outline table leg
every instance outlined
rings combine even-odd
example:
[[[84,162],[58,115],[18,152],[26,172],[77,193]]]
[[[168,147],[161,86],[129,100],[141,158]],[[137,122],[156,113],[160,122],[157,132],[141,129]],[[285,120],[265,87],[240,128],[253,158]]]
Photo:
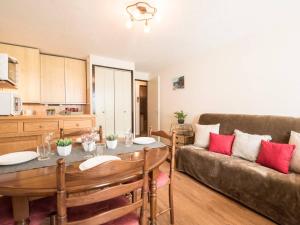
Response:
[[[157,208],[157,177],[159,169],[160,168],[155,168],[150,174],[150,225],[156,225],[157,221],[156,222]]]
[[[15,224],[16,225],[25,225],[29,224],[29,202],[27,197],[12,197],[13,213]]]

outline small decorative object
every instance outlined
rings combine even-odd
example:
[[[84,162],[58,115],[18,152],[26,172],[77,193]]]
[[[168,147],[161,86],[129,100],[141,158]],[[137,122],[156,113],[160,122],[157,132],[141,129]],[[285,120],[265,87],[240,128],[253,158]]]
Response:
[[[56,143],[57,147],[57,151],[59,156],[65,156],[70,155],[72,148],[72,143],[71,139],[58,139]]]
[[[46,109],[47,116],[55,115],[55,109]]]
[[[181,77],[178,77],[174,79],[173,80],[173,90],[180,89],[184,89],[184,76],[179,76]]]
[[[85,152],[91,152],[95,150],[96,146],[96,138],[95,133],[92,132],[91,134],[84,135],[81,137],[82,145],[84,149]]]
[[[182,109],[181,111],[178,111],[174,113],[176,118],[177,118],[178,122],[178,124],[184,124],[185,119],[187,116],[188,115],[184,113]]]
[[[106,143],[108,148],[111,149],[115,149],[117,146],[118,142],[117,138],[119,137],[117,135],[111,134],[112,135],[108,135],[106,138]]]

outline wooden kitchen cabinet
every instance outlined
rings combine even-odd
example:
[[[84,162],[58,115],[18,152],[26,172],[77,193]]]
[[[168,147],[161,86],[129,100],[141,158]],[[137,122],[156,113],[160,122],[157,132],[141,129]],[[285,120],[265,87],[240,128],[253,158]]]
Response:
[[[65,58],[65,78],[66,100],[66,104],[86,104],[87,81],[86,66],[86,62],[83,60],[73,59],[69,58]]]
[[[47,55],[41,55],[41,102],[47,104],[64,104],[65,102],[65,65],[64,58],[62,57]]]
[[[5,44],[0,43],[0,53],[6,53],[11,56],[17,59],[19,64],[18,75],[17,92],[21,97],[24,103],[40,103],[41,98],[40,97],[40,54],[38,49]]]

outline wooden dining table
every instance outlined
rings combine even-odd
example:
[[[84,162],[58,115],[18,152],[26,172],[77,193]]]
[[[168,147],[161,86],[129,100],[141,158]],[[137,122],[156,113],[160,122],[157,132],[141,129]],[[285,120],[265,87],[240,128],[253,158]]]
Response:
[[[15,224],[20,225],[29,224],[29,204],[30,200],[39,197],[56,196],[56,166],[48,166],[41,168],[33,169],[22,171],[0,174],[0,195],[5,196],[10,196],[12,200],[13,213]],[[157,203],[157,188],[156,181],[159,171],[159,166],[164,162],[165,162],[169,154],[167,145],[159,148],[156,154],[148,160],[150,169],[149,174],[150,179],[149,183],[150,199],[150,225],[156,225]],[[124,153],[117,155],[123,160],[135,160],[142,159],[144,154],[141,148],[141,151],[139,151]],[[83,184],[87,189],[104,188],[102,187],[98,187],[95,181],[92,180]],[[68,169],[78,169],[80,162],[76,162],[69,165]]]

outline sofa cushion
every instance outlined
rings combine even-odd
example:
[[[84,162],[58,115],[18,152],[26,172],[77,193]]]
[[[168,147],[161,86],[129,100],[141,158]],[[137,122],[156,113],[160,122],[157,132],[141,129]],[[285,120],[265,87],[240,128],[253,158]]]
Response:
[[[235,138],[232,149],[232,155],[235,156],[251,161],[255,162],[257,158],[260,149],[261,141],[263,140],[268,141],[272,139],[270,135],[261,135],[251,134],[245,133],[236,129],[234,132]]]
[[[222,135],[211,133],[210,132],[210,136],[209,151],[227,155],[231,155],[232,151],[232,146],[235,136],[233,135]]]
[[[176,164],[177,170],[184,172],[192,176],[198,180],[220,192],[242,203],[256,211],[266,216],[280,224],[289,225],[298,225],[300,220],[300,215],[299,211],[300,205],[300,174],[291,173],[289,174],[284,174],[260,165],[256,163],[247,161],[239,158],[215,153],[191,147],[182,147],[176,153]]]
[[[290,166],[291,171],[293,171],[299,173],[300,173],[300,133],[299,133],[292,131],[291,132],[290,138],[289,140],[289,144],[293,144],[296,145],[295,151],[294,151]]]
[[[199,147],[207,148],[209,145],[209,139],[211,131],[213,133],[219,134],[219,130],[220,124],[206,125],[202,125],[196,124],[195,136],[195,140],[194,145],[198,146]]]
[[[261,147],[261,148],[256,162],[264,166],[275,169],[276,170],[283,173],[288,173],[289,169],[289,165],[295,148],[295,145],[284,144],[274,143],[263,141],[262,140]]]

